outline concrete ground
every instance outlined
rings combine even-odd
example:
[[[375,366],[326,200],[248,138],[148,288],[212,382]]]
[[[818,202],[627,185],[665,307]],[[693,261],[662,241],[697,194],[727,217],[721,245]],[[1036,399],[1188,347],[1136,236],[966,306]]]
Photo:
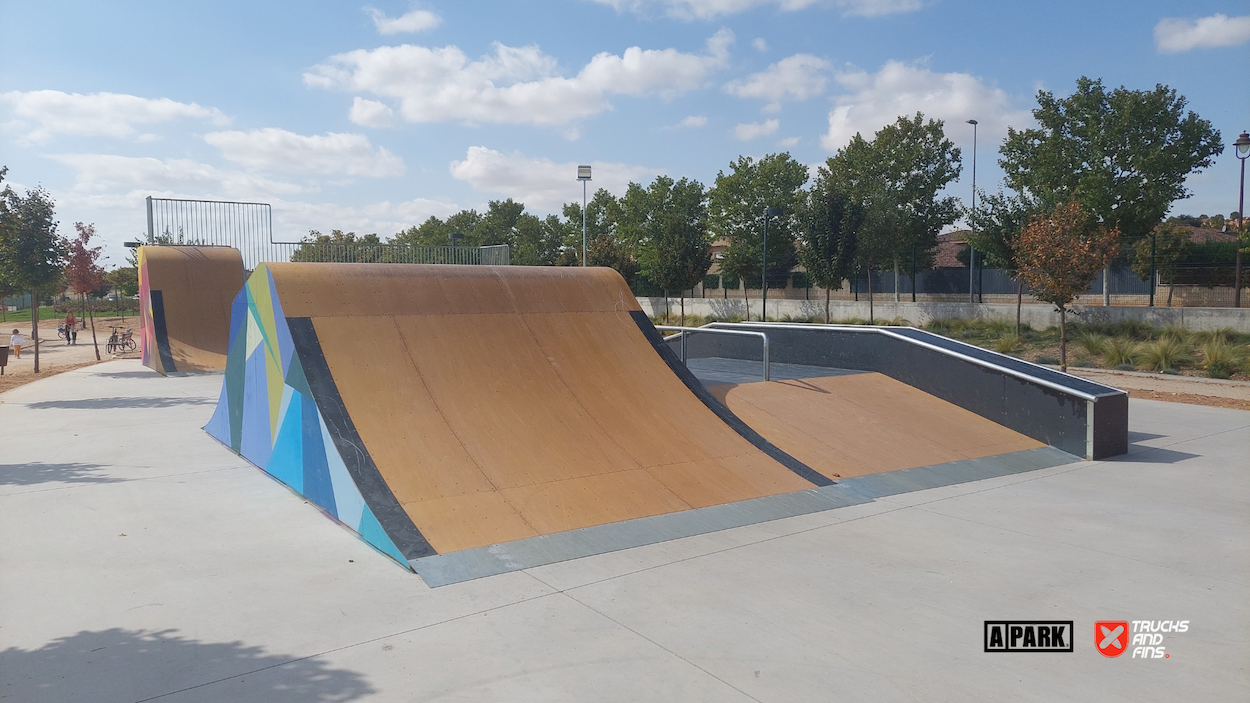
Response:
[[[1132,451],[1121,460],[1082,463],[881,499],[874,503],[771,522],[431,589],[202,433],[219,391],[220,375],[162,378],[132,361],[114,361],[58,375],[0,396],[0,701],[572,701],[1051,700],[1105,701],[1240,700],[1250,688],[1250,412],[1135,400],[1131,403]],[[1094,649],[1094,620],[1189,620],[1188,632],[1164,636],[1168,659],[1103,658]],[[1075,620],[1074,653],[983,653],[983,620]]]

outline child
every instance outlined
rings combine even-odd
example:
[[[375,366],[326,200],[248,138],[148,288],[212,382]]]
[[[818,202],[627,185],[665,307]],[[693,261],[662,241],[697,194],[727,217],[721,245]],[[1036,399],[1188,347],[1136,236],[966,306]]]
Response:
[[[25,341],[24,337],[20,333],[18,329],[14,329],[10,341],[10,346],[15,359],[20,359],[21,348]]]

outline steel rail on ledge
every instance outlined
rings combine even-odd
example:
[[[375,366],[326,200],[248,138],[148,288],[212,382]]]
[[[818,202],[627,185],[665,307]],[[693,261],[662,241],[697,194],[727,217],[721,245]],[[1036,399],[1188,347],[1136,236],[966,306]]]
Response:
[[[665,339],[669,339],[673,336],[680,336],[680,356],[683,364],[687,364],[687,335],[691,333],[713,333],[757,337],[763,340],[763,381],[770,381],[769,339],[766,333],[758,331],[730,330],[707,327],[692,327],[655,325],[656,330],[666,330],[677,331],[679,335],[671,335]]]
[[[946,355],[972,364],[991,369],[1022,380],[1069,394],[1090,402],[1096,402],[1100,397],[1118,394],[1112,393],[1096,395],[1088,393],[1057,383],[948,349],[903,335],[879,326],[802,324],[767,322],[737,323],[714,323],[708,325],[748,324],[753,326],[758,325],[783,329],[836,331],[880,334]],[[1010,358],[1049,371],[1054,371],[1023,360]],[[720,330],[726,332],[731,330]]]

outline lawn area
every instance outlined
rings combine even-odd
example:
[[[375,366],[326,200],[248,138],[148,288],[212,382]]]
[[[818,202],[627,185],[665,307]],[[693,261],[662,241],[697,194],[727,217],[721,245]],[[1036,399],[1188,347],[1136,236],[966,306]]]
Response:
[[[7,311],[3,314],[4,320],[0,322],[2,324],[9,322],[29,322],[31,319],[31,309],[17,311]],[[39,316],[41,321],[63,318],[65,316],[56,312],[53,306],[40,306],[39,311]]]
[[[1158,328],[1134,320],[1107,325],[1069,323],[1068,362],[1073,367],[1118,369],[1250,381],[1250,334],[1241,334],[1229,329],[1196,333],[1179,327]],[[1052,365],[1059,363],[1059,331],[1057,326],[1038,331],[1024,324],[1018,337],[1013,320],[948,318],[929,321],[923,329],[971,344],[1036,363]],[[707,318],[687,314],[686,326],[698,326],[711,322],[741,322],[742,318]],[[820,323],[824,318],[785,318],[771,321],[801,323]],[[662,315],[651,318],[656,324],[679,324],[677,315],[670,316],[668,323]],[[910,325],[906,319],[878,320],[877,324],[900,326]],[[869,324],[866,319],[833,320],[837,324]]]

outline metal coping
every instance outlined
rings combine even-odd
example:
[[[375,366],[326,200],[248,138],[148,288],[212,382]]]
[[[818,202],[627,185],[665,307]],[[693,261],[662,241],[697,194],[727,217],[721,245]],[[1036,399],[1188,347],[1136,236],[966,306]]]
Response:
[[[1122,395],[1123,391],[1028,362],[970,345],[914,328],[895,328],[878,326],[801,324],[764,322],[738,323],[713,322],[706,325],[720,327],[728,325],[755,326],[785,329],[838,332],[875,333],[884,335],[1014,377],[1093,402],[1103,397]],[[900,329],[930,337],[929,341],[914,338],[900,332]],[[962,347],[962,352],[942,345],[943,343]],[[1066,384],[1043,376],[1057,377]],[[1011,368],[1017,365],[1024,368]]]

